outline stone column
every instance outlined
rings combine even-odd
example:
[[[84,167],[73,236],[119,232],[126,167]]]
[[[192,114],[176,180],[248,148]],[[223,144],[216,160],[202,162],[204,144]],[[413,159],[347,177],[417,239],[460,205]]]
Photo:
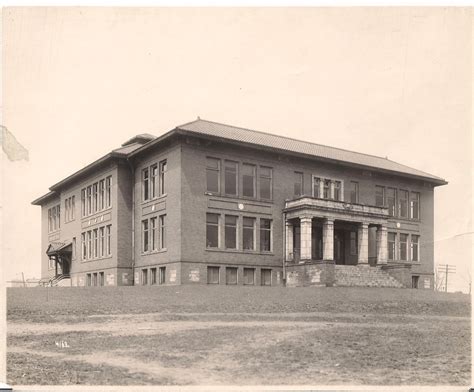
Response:
[[[322,198],[324,197],[324,180],[322,177],[320,180],[319,187],[320,189],[319,190],[320,192],[319,197]]]
[[[327,260],[334,261],[334,220],[330,219],[326,219],[323,224],[323,260]]]
[[[364,265],[368,266],[368,224],[366,223],[361,223],[358,228],[358,265]]]
[[[331,181],[330,184],[330,199],[334,199],[335,197],[335,185],[334,181]]]
[[[300,218],[300,233],[301,247],[300,245],[301,262],[304,262],[306,260],[311,260],[311,256],[312,226],[312,218],[306,216]]]
[[[380,264],[385,264],[387,263],[388,255],[388,240],[387,227],[383,226],[378,226],[376,234],[377,244],[377,264],[382,265]]]
[[[293,238],[293,226],[294,225],[287,221],[285,223],[286,243],[286,261],[293,261],[294,259],[294,254],[293,256],[294,251]]]

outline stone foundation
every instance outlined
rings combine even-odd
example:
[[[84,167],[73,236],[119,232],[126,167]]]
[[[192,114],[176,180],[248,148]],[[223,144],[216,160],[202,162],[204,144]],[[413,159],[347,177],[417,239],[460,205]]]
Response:
[[[286,286],[289,287],[314,286],[333,286],[335,282],[335,277],[334,262],[330,261],[312,261],[301,264],[294,264],[286,266]]]

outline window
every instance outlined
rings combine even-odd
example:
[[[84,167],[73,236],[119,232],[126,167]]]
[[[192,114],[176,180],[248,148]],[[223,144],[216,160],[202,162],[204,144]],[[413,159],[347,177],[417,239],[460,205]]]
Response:
[[[272,168],[266,167],[261,166],[259,171],[260,173],[260,198],[270,200],[272,197]]]
[[[87,215],[86,212],[86,189],[82,189],[81,192],[81,213],[83,217]]]
[[[220,267],[207,267],[208,277],[208,284],[219,284],[219,271]]]
[[[243,196],[248,197],[255,197],[255,171],[256,169],[254,165],[248,164],[243,164],[242,169],[243,194]]]
[[[237,216],[232,216],[226,215],[225,218],[225,247],[228,249],[236,249],[237,247]]]
[[[93,202],[92,209],[93,213],[97,212],[98,210],[98,183],[94,183],[92,189],[92,204]]]
[[[313,197],[319,198],[321,197],[320,190],[321,185],[320,185],[322,180],[320,178],[314,177],[313,177]]]
[[[160,196],[164,195],[166,192],[165,184],[166,182],[167,162],[167,160],[164,160],[159,163],[159,188]]]
[[[419,261],[419,236],[417,235],[413,235],[412,233],[411,238],[411,260],[416,262]]]
[[[235,196],[239,193],[237,191],[238,167],[238,163],[231,161],[225,161],[225,170],[224,168],[225,174],[225,194],[228,195]]]
[[[272,221],[269,219],[262,219],[264,218],[260,219],[260,251],[266,251],[268,252],[272,250],[271,247],[271,235]]]
[[[143,285],[147,285],[148,283],[148,271],[147,269],[143,269],[141,270],[142,274],[141,284]]]
[[[341,181],[334,181],[334,199],[340,201],[342,200],[342,192],[341,194],[342,186]]]
[[[157,238],[157,229],[156,224],[157,218],[155,217],[151,218],[150,219],[150,224],[151,228],[150,237],[150,250],[157,250],[158,245]]]
[[[226,284],[229,285],[236,285],[237,283],[237,268],[233,267],[226,267]]]
[[[354,181],[351,181],[350,184],[350,202],[353,203],[359,203],[359,183]]]
[[[106,228],[106,255],[111,255],[111,225],[107,225]]]
[[[399,216],[402,218],[408,218],[408,191],[404,190],[400,190],[399,193]]]
[[[357,255],[357,232],[355,231],[351,231],[350,234],[350,253],[352,256]]]
[[[92,231],[88,231],[87,234],[87,250],[88,250],[87,254],[87,258],[90,259],[92,258]]]
[[[99,181],[98,191],[99,195],[99,210],[103,210],[105,207],[105,179],[103,179]]]
[[[299,172],[294,172],[294,196],[297,197],[302,196],[303,194],[303,173]]]
[[[160,285],[165,284],[166,280],[166,267],[160,267],[159,270],[159,283]]]
[[[86,233],[82,233],[81,236],[81,254],[82,260],[86,260],[87,258],[87,248],[86,237]]]
[[[86,283],[88,287],[92,286],[92,278],[91,280],[92,275],[91,274],[87,274],[86,277],[87,283]]]
[[[255,250],[255,246],[254,235],[255,218],[245,217],[243,219],[243,249],[246,250]]]
[[[410,197],[410,215],[412,219],[419,219],[420,199],[420,194],[417,192],[411,192]]]
[[[104,257],[105,253],[105,227],[99,227],[99,257]]]
[[[159,193],[158,172],[158,166],[155,164],[150,167],[151,176],[150,181],[150,189],[149,193],[151,198],[155,198],[158,194]]]
[[[99,272],[99,284],[100,286],[104,286],[104,272]]]
[[[387,194],[386,196],[389,215],[390,216],[396,216],[396,209],[397,201],[396,203],[397,190],[393,188],[387,188]]]
[[[98,276],[98,274],[97,273],[93,273],[93,286],[97,286],[98,282],[97,280]]]
[[[378,206],[385,206],[385,188],[381,186],[376,185],[375,188],[375,205]]]
[[[94,258],[98,257],[98,229],[94,229],[96,230],[93,230],[93,256]]]
[[[412,276],[412,288],[417,289],[419,286],[419,276]]]
[[[142,252],[148,252],[149,250],[149,222],[148,220],[144,220],[143,222],[142,220]]]
[[[77,256],[76,243],[76,237],[73,237],[72,240],[72,252],[71,259],[74,260],[75,260]]]
[[[159,232],[160,237],[159,242],[160,240],[160,244],[159,248],[162,249],[166,249],[166,215],[162,215],[160,216],[159,217],[159,228],[160,234]]]
[[[207,186],[207,191],[213,193],[219,193],[220,183],[220,160],[213,158],[207,158],[206,170]]]
[[[405,261],[407,260],[407,247],[408,235],[406,234],[400,234],[399,237],[399,252],[400,260]]]
[[[106,204],[105,208],[107,208],[111,206],[111,190],[112,176],[108,176],[106,179]]]
[[[150,271],[150,283],[151,285],[155,285],[157,282],[157,269],[155,268],[151,268]]]
[[[329,199],[330,197],[330,188],[331,180],[327,179],[324,179],[323,186],[323,198],[325,199]]]
[[[87,189],[87,215],[91,215],[92,213],[92,186],[88,186]]]
[[[150,185],[149,174],[149,168],[145,168],[142,172],[142,178],[143,196],[143,200],[146,201],[150,199],[150,191],[149,193],[150,188],[149,183]]]
[[[263,269],[262,267],[261,272],[261,285],[264,286],[271,286],[271,269]]]
[[[246,285],[254,285],[255,283],[255,268],[244,268],[243,271],[243,284]]]
[[[219,248],[219,228],[218,230],[219,223],[219,214],[206,213],[206,248]]]
[[[388,259],[391,260],[395,260],[396,254],[395,256],[396,242],[396,233],[388,233]]]
[[[52,232],[60,229],[60,205],[58,205],[52,207],[48,209],[48,232]]]

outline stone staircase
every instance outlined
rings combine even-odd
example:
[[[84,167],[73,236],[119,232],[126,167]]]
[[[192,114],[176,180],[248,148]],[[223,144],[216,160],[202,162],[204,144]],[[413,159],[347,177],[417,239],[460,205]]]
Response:
[[[403,288],[404,286],[400,282],[378,267],[351,265],[335,265],[335,286],[347,286],[370,287],[384,287]]]

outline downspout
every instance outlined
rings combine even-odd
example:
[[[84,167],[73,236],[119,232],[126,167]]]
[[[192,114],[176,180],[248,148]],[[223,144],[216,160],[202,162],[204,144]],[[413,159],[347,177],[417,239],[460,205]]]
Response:
[[[132,175],[133,181],[132,180],[133,185],[132,190],[132,220],[131,231],[132,251],[131,259],[132,277],[132,285],[135,285],[135,179],[134,168],[132,164],[129,159],[130,158],[127,158],[127,162],[129,166]]]

